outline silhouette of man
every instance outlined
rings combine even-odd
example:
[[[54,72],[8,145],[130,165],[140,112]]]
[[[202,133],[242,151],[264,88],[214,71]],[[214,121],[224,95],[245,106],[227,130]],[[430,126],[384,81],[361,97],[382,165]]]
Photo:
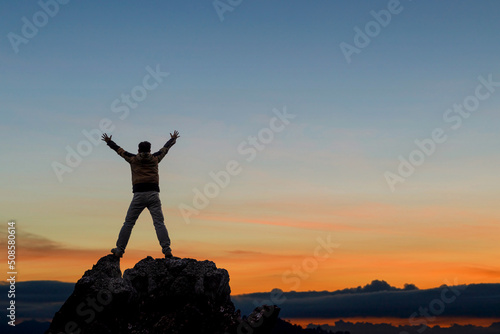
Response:
[[[151,144],[146,141],[139,143],[138,148],[138,154],[132,154],[119,147],[105,132],[102,136],[102,140],[106,142],[109,147],[114,150],[129,163],[131,167],[133,190],[133,197],[126,215],[125,221],[121,229],[116,244],[116,248],[111,249],[111,253],[118,257],[122,257],[130,237],[133,228],[139,216],[144,209],[148,208],[152,217],[158,240],[165,258],[171,258],[172,254],[170,246],[171,242],[164,221],[159,194],[159,182],[158,165],[172,146],[176,143],[176,139],[180,137],[178,131],[174,131],[174,134],[170,133],[171,138],[158,152],[151,154]]]

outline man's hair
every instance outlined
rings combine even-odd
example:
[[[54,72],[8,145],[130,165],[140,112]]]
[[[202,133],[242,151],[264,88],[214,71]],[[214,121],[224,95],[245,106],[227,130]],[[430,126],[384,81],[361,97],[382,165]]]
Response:
[[[144,141],[140,143],[139,144],[138,146],[139,152],[150,152],[151,148],[151,143],[147,142],[148,141]]]

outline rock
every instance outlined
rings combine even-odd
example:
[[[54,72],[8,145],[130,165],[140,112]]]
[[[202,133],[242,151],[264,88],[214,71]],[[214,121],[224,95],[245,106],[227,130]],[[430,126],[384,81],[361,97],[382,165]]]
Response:
[[[240,323],[237,329],[239,333],[266,334],[271,332],[278,318],[280,310],[276,305],[272,306],[265,305],[257,307],[244,321]]]
[[[212,261],[199,261],[187,258],[155,259],[148,257],[140,261],[131,269],[126,270],[122,276],[118,258],[113,255],[103,256],[76,284],[74,291],[55,315],[46,334],[102,334],[106,333],[117,334],[127,333],[134,334],[182,334],[187,333],[234,334],[238,332],[259,334],[270,333],[279,313],[278,306],[259,306],[248,318],[242,319],[239,312],[235,308],[230,298],[229,273],[224,269],[219,269]]]

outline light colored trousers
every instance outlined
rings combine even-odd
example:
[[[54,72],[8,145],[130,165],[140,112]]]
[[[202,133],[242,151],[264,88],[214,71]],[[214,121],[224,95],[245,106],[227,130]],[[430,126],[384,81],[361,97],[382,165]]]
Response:
[[[133,198],[131,202],[123,225],[120,231],[116,245],[119,251],[123,253],[124,252],[130,237],[133,228],[139,216],[146,207],[149,210],[153,220],[153,224],[155,228],[157,237],[164,254],[171,251],[170,246],[170,239],[164,223],[164,219],[161,207],[161,203],[158,192],[154,191],[150,191],[146,192],[138,192],[134,193]]]

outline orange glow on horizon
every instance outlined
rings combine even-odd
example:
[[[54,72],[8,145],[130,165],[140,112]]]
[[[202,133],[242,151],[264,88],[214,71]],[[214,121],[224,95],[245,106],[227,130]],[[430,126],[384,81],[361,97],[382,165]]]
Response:
[[[366,285],[375,279],[384,280],[393,286],[402,287],[406,283],[412,283],[421,289],[434,288],[446,283],[451,284],[496,283],[500,281],[499,267],[470,265],[413,259],[393,258],[381,261],[378,255],[364,256],[353,254],[347,254],[342,250],[322,262],[318,261],[316,270],[308,272],[307,267],[314,258],[310,255],[305,256],[299,253],[275,254],[252,252],[214,252],[213,256],[204,256],[200,253],[194,253],[186,249],[179,249],[174,256],[214,261],[217,267],[226,269],[229,273],[231,290],[233,295],[257,292],[267,292],[277,288],[287,291],[308,291],[312,290],[329,291]],[[106,250],[53,250],[50,254],[36,255],[20,252],[19,273],[19,281],[38,280],[55,280],[69,282],[75,282],[103,256],[110,253]],[[162,258],[161,251],[152,252],[147,250],[129,250],[120,262],[122,273],[145,257]],[[292,284],[292,277],[297,284]],[[426,268],[423,273],[421,268]]]
[[[366,285],[375,279],[383,280],[396,287],[403,287],[405,283],[411,283],[422,289],[439,287],[447,281],[453,284],[492,283],[500,282],[500,269],[495,256],[499,248],[496,237],[500,231],[500,224],[492,225],[492,217],[482,217],[481,222],[467,223],[463,220],[472,221],[472,212],[464,210],[454,212],[448,208],[439,209],[431,207],[419,209],[409,208],[408,222],[403,225],[395,220],[405,210],[388,205],[367,202],[356,205],[347,205],[337,210],[333,219],[327,218],[327,211],[318,204],[317,211],[312,216],[316,219],[306,220],[303,214],[286,219],[272,212],[243,215],[234,215],[235,208],[227,214],[203,212],[192,225],[170,221],[169,231],[176,236],[173,247],[174,256],[214,261],[218,268],[223,268],[229,271],[232,294],[244,294],[256,292],[268,292],[277,287],[284,291],[335,290]],[[99,240],[92,239],[86,248],[73,247],[58,239],[54,240],[35,234],[19,232],[18,281],[39,280],[56,280],[74,283],[103,256],[108,255],[117,232],[109,233],[113,239],[106,248],[102,247],[107,236]],[[148,255],[158,259],[162,256],[149,222],[136,227],[131,244],[121,262],[122,273]],[[315,251],[319,244],[318,238],[327,236],[340,245],[328,254],[322,251],[326,258],[316,258]],[[286,204],[293,206],[293,202],[279,202],[276,211]],[[438,218],[445,222],[435,227],[432,222]],[[343,217],[347,222],[336,222],[336,217]],[[425,219],[422,224],[414,224],[418,219]],[[385,225],[380,222],[385,219],[389,222]],[[250,203],[250,208],[257,206]]]
[[[398,326],[410,326],[407,318],[400,318],[388,317],[384,318],[378,317],[353,317],[351,318],[290,318],[284,319],[292,324],[301,326],[301,327],[306,328],[309,324],[320,325],[325,325],[335,326],[336,322],[341,321],[353,323],[387,324],[397,327]],[[500,322],[500,318],[485,318],[463,317],[437,317],[431,322],[427,322],[427,326],[432,327],[437,326],[449,328],[455,324],[460,325],[471,325],[481,327],[488,327],[497,322]]]

